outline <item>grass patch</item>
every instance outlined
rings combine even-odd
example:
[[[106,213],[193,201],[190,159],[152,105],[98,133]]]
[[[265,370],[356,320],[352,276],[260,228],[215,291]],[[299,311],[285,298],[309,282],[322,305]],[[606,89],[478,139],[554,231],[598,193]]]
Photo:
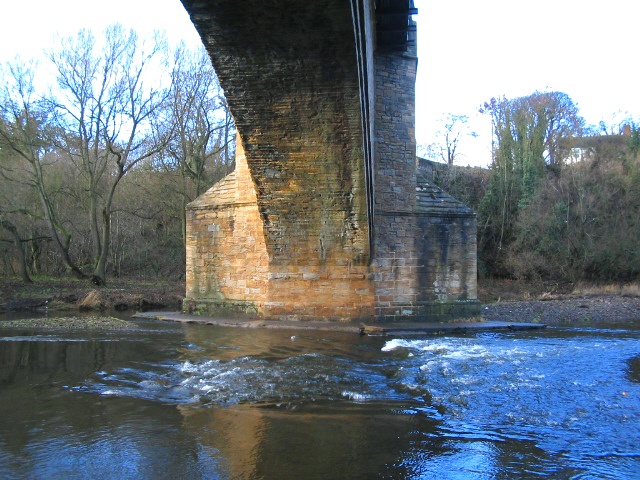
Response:
[[[635,297],[640,297],[640,283],[634,282],[635,283],[619,284],[593,284],[581,283],[576,286],[573,293],[580,295],[619,295]]]

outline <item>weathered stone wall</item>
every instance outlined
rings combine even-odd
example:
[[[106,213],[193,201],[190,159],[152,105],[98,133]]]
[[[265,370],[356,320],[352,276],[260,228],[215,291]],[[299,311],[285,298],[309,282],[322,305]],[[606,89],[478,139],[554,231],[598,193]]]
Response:
[[[413,211],[415,204],[416,170],[415,119],[415,85],[417,69],[417,57],[408,54],[380,53],[375,56],[375,77],[376,81],[375,98],[375,122],[376,154],[375,171],[376,195],[375,202],[376,212],[408,212]]]
[[[187,241],[187,296],[184,308],[208,314],[230,309],[281,318],[314,319],[429,319],[475,301],[475,215],[450,197],[417,179],[415,152],[415,82],[417,59],[412,53],[375,49],[373,0],[246,0],[182,0],[208,49],[238,129],[236,170],[189,206]],[[397,4],[388,12],[394,22]]]
[[[417,175],[415,148],[415,85],[417,58],[409,53],[382,53],[376,56],[376,90],[375,121],[376,130],[375,229],[374,259],[372,265],[375,281],[375,310],[377,318],[391,321],[413,319],[439,319],[462,314],[472,314],[478,312],[476,268],[476,218],[474,212]]]
[[[317,265],[367,262],[369,253],[364,166],[362,160],[362,123],[360,105],[358,71],[353,42],[353,26],[349,2],[342,0],[322,0],[313,2],[272,0],[210,0],[206,2],[185,2],[208,50],[233,114],[254,183],[270,261],[274,265]]]
[[[238,137],[236,156],[236,170],[187,207],[187,256],[185,309],[202,313],[239,312],[264,316],[277,316],[286,318],[341,319],[368,317],[373,316],[373,289],[367,265],[346,264],[338,265],[289,264],[281,265],[270,261],[266,245],[262,219],[258,209],[254,185],[247,165],[242,143]]]
[[[415,269],[418,262],[415,242],[417,229],[415,218],[412,214],[416,204],[415,133],[415,85],[417,58],[406,54],[388,53],[378,53],[375,58],[376,98],[375,109],[376,166],[375,179],[375,234],[373,270],[375,277],[375,294],[376,316],[389,318],[393,315],[413,316],[420,291]]]
[[[414,319],[429,320],[445,320],[449,318],[476,314],[480,310],[477,298],[477,267],[476,244],[477,223],[475,214],[466,207],[453,199],[433,185],[429,185],[429,191],[435,191],[451,200],[445,211],[439,211],[439,205],[424,211],[419,208],[412,213],[378,216],[382,219],[377,226],[377,231],[385,227],[389,233],[390,241],[386,249],[378,251],[373,266],[375,274],[375,311],[377,319],[393,321]],[[430,202],[439,201],[439,196],[434,200],[429,197]]]
[[[257,205],[255,189],[248,170],[242,144],[238,140],[236,150],[236,168],[234,172],[218,183],[187,207],[186,262],[186,308],[192,311],[235,310],[258,314],[258,306],[267,301],[269,264],[262,222]]]
[[[268,270],[252,300],[258,313],[299,317],[346,318],[372,312],[373,294],[368,276],[369,252],[369,224],[363,151],[359,77],[354,46],[354,32],[350,3],[343,0],[321,0],[316,2],[267,0],[190,2],[185,0],[185,4],[210,54],[236,123],[240,143],[246,156],[247,180],[253,184],[258,217],[262,224],[263,244]],[[219,295],[236,302],[241,287],[231,290],[228,270],[235,264],[216,255],[211,264],[211,275],[225,278]],[[231,236],[230,243],[243,241]],[[196,281],[194,274],[187,282]],[[206,255],[204,250],[194,254]]]
[[[418,240],[417,247],[418,257],[422,259],[417,270],[419,283],[424,286],[418,299],[427,305],[433,304],[436,309],[438,304],[461,302],[466,303],[473,303],[477,298],[477,266],[476,243],[477,222],[473,213],[464,214],[422,215],[418,217],[418,227],[422,235]]]

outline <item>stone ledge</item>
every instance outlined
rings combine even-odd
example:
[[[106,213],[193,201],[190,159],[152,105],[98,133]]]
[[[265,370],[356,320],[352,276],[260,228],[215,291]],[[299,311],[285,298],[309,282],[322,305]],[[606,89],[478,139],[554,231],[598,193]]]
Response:
[[[413,322],[446,322],[463,318],[469,318],[478,316],[481,312],[481,303],[477,300],[457,300],[459,301],[439,302],[418,302],[407,304],[392,303],[382,306],[377,306],[375,310],[376,318],[379,322],[386,323],[392,323],[412,321]]]
[[[298,321],[278,319],[261,319],[253,317],[209,317],[176,312],[143,312],[135,314],[134,318],[168,321],[226,327],[307,330],[334,331],[363,335],[384,335],[403,336],[456,334],[472,332],[493,331],[529,330],[546,328],[545,324],[493,321],[466,321],[442,323],[434,322],[405,322],[391,324],[371,321],[363,322]]]

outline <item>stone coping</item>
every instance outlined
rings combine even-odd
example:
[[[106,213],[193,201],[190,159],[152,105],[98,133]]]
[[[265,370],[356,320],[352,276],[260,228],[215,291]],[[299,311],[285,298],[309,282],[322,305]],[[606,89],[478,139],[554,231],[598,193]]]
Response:
[[[214,317],[194,315],[178,312],[142,312],[134,315],[133,318],[148,319],[227,327],[246,328],[261,328],[307,330],[319,330],[343,332],[364,335],[391,335],[398,336],[421,335],[436,335],[457,333],[491,331],[502,330],[529,330],[546,328],[545,324],[496,321],[426,322],[381,322],[369,321],[365,322],[317,321],[298,321],[271,319],[262,319],[254,317]]]

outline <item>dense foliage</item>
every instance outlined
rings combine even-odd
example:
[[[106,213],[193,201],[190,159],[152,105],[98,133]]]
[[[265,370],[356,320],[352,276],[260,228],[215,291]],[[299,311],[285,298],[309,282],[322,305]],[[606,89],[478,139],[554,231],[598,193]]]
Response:
[[[640,235],[640,127],[629,117],[613,133],[610,129],[603,135],[587,128],[570,98],[563,93],[536,93],[524,98],[493,100],[482,109],[491,115],[494,127],[494,156],[490,170],[452,167],[447,175],[442,175],[442,186],[478,211],[479,237],[479,269],[481,275],[529,279],[626,281],[640,277],[640,251],[637,247],[637,239]]]
[[[520,278],[553,278],[571,280],[579,279],[625,281],[637,279],[640,275],[640,250],[637,242],[640,235],[640,162],[637,154],[630,148],[631,138],[619,137],[604,148],[595,148],[586,159],[564,167],[560,175],[549,175],[539,184],[527,205],[521,210],[515,223],[513,240],[506,250],[505,260],[509,273]]]

